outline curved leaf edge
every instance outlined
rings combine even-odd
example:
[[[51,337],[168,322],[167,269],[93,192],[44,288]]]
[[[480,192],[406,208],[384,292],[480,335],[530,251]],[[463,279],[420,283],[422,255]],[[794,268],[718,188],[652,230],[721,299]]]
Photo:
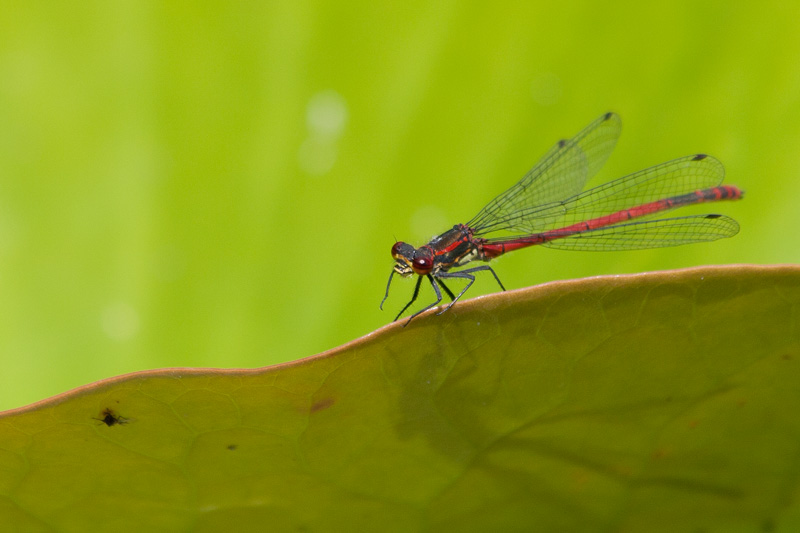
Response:
[[[518,302],[535,300],[548,297],[555,293],[567,293],[593,289],[602,286],[638,286],[646,284],[674,283],[698,278],[727,277],[746,274],[753,275],[800,274],[800,265],[794,264],[760,265],[750,264],[730,264],[692,267],[683,269],[655,271],[640,273],[598,276],[549,282],[534,286],[480,296],[460,302],[447,313],[456,319],[470,320],[468,316],[483,308],[504,303],[511,306]],[[317,360],[335,357],[354,348],[382,340],[389,336],[403,334],[405,321],[403,317],[363,336],[326,351],[296,360],[257,368],[170,367],[132,372],[92,382],[24,406],[0,412],[0,419],[52,406],[72,398],[128,381],[148,377],[168,377],[222,375],[253,375],[269,373],[311,363]],[[433,308],[413,320],[408,327],[413,328],[429,321],[442,319],[436,315],[441,308]]]

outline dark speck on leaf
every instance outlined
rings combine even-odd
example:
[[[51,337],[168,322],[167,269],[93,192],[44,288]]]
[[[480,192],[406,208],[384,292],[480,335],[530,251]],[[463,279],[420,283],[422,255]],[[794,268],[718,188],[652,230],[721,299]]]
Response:
[[[110,408],[106,408],[100,413],[100,417],[93,417],[94,419],[102,422],[109,427],[120,424],[124,424],[128,421],[126,418],[122,417],[117,414],[112,410]]]

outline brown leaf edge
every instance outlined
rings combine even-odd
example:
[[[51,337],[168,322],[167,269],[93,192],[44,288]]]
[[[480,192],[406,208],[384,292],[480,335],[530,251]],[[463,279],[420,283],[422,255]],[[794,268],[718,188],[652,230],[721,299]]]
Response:
[[[746,264],[703,266],[681,269],[629,274],[596,276],[592,277],[548,282],[540,285],[481,296],[460,302],[448,313],[452,316],[467,315],[488,306],[548,298],[554,293],[596,288],[603,286],[641,285],[658,281],[678,282],[700,278],[713,278],[741,276],[745,272],[751,275],[800,275],[800,265],[794,264],[760,265]],[[349,350],[376,342],[387,336],[401,334],[404,322],[401,318],[361,337],[329,350],[293,361],[255,368],[207,368],[171,367],[138,371],[108,378],[84,385],[28,405],[0,412],[0,419],[64,402],[71,398],[131,380],[146,377],[166,377],[225,375],[254,375],[272,372],[310,363],[319,359],[334,357]],[[435,314],[439,310],[435,308],[414,319],[409,327],[415,327],[429,321],[443,319]]]

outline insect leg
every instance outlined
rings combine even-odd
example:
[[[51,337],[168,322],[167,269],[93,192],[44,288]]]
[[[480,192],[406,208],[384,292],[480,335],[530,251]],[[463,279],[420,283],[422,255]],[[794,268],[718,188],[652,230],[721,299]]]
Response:
[[[439,277],[435,277],[436,281],[441,287],[452,301],[456,298],[455,297],[451,291],[444,283]]]
[[[419,276],[411,299],[395,318],[395,322],[408,308],[416,299],[419,293],[422,278]]]
[[[442,300],[442,294],[439,288],[432,275],[428,274],[427,276],[437,296],[437,300],[419,311],[410,316],[408,320],[404,325],[404,327],[408,325],[413,318],[439,304]],[[421,281],[422,277],[420,277],[417,285],[417,289],[419,288],[419,284]],[[415,291],[414,297],[416,297],[417,291]]]
[[[392,270],[388,281],[387,283],[385,295],[380,304],[379,308],[382,310],[382,307],[389,294],[389,290],[392,280],[393,276],[395,272],[396,271]]]
[[[443,310],[439,314],[443,313],[452,307],[471,286],[474,283],[475,279],[474,273],[482,271],[490,271],[504,292],[506,290],[496,273],[490,266],[486,265],[475,267],[455,272],[440,272],[437,276],[444,278],[461,278],[469,280],[467,284],[453,301]]]

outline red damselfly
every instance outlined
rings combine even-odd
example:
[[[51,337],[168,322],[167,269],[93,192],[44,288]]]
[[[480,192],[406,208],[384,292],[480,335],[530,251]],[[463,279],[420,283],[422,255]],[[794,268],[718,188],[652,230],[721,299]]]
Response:
[[[718,160],[705,154],[694,154],[658,165],[581,192],[587,182],[603,165],[614,148],[621,130],[621,120],[617,114],[607,112],[571,139],[561,140],[516,184],[493,200],[466,224],[459,224],[418,248],[404,242],[396,242],[390,251],[395,261],[381,306],[388,297],[390,285],[395,273],[405,277],[419,275],[412,298],[397,316],[396,321],[416,300],[424,276],[430,281],[437,300],[411,316],[408,321],[442,302],[442,289],[452,301],[439,314],[453,306],[475,281],[475,272],[490,271],[501,288],[506,289],[492,268],[486,265],[451,271],[476,260],[488,261],[510,251],[536,245],[572,250],[599,251],[644,249],[710,241],[733,236],[739,231],[738,223],[730,217],[716,214],[693,215],[652,220],[653,215],[675,208],[693,204],[742,198],[744,192],[734,186],[720,184],[724,176],[724,168]],[[444,282],[453,279],[465,279],[467,284],[456,297]],[[497,232],[513,234],[491,238]]]

